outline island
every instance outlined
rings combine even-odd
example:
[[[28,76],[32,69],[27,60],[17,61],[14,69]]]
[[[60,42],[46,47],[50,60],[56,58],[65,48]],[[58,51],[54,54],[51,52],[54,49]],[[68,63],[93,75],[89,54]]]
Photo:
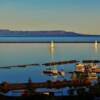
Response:
[[[64,43],[69,42],[67,43],[71,42],[73,43],[73,42],[77,43],[84,42],[88,43],[91,42],[96,42],[94,41],[100,42],[100,35],[90,34],[92,35],[88,34],[84,34],[73,32],[68,32],[60,30],[43,31],[20,31],[4,30],[0,30],[0,42],[2,43],[6,42],[10,43],[8,42],[14,42],[12,43],[17,42],[29,43],[33,42],[31,43],[36,42],[40,42],[38,43],[43,42],[52,42],[50,41],[59,42],[66,42]]]

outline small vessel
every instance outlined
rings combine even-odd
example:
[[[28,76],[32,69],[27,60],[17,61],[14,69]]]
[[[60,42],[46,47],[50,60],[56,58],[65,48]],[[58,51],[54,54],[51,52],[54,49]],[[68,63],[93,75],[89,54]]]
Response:
[[[65,73],[63,69],[62,71],[57,72],[60,73],[58,74],[64,77],[65,75]]]
[[[60,71],[56,70],[46,70],[42,72],[45,74],[54,75],[58,75],[65,76],[65,74],[64,70]]]
[[[98,79],[97,74],[98,73],[100,72],[100,68],[98,68],[98,65],[94,63],[87,63],[83,64],[76,64],[75,71],[77,74],[78,78],[80,78],[92,80],[97,80]]]
[[[76,64],[76,66],[75,71],[78,72],[84,72],[85,71],[84,64],[81,64],[80,63]]]
[[[78,63],[80,64],[76,64],[75,71],[78,72],[95,72],[100,71],[99,69],[100,69],[99,67],[98,69],[98,65],[93,63],[87,64],[82,64]]]
[[[42,72],[45,74],[49,74],[54,75],[58,75],[58,71],[56,70],[47,70]]]
[[[87,78],[91,80],[97,80],[97,76],[95,72],[91,72],[93,73],[89,73]]]

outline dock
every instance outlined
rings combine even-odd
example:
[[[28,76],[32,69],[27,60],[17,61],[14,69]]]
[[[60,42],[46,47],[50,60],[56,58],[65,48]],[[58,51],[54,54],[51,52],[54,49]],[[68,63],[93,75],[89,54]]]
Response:
[[[39,88],[56,88],[57,89],[67,87],[76,85],[74,86],[89,86],[91,84],[90,81],[84,80],[86,81],[80,82],[80,80],[76,79],[74,80],[68,80],[70,81],[65,80],[59,81],[61,80],[53,81],[49,80],[45,82],[36,82],[38,83],[34,82],[33,83],[30,79],[27,83],[12,83],[4,82],[0,84],[0,92],[7,92],[11,90],[25,90],[26,88],[26,90],[30,89],[34,89],[32,90]]]
[[[11,65],[0,67],[1,69],[5,68],[3,69],[9,69],[14,67],[18,67],[21,68],[22,67],[23,68],[31,66],[39,66],[41,64],[20,64],[16,65],[13,65],[9,66]]]
[[[57,61],[53,62],[50,62],[42,64],[42,65],[49,66],[60,65],[67,64],[71,64],[79,62],[80,61],[74,60],[70,60],[68,61],[61,61],[55,62]]]
[[[67,64],[71,64],[79,62],[80,61],[74,60],[70,60],[68,61],[58,61],[50,62],[42,64],[32,63],[34,64],[24,64],[12,65],[4,66],[0,66],[0,69],[10,69],[14,67],[25,68],[25,67],[34,66],[42,66],[40,65],[49,66],[60,65]]]
[[[100,60],[84,60],[81,62],[86,63],[100,63]]]

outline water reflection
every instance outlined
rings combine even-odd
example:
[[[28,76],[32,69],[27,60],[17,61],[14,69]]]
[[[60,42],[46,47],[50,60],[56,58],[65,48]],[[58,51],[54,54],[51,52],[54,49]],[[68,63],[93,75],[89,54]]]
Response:
[[[53,73],[54,73],[52,76],[52,80],[55,81],[58,79],[58,75],[59,75],[64,79],[65,74],[63,66],[61,66],[60,70],[58,66],[59,65],[57,65],[51,66],[52,70],[51,68],[52,72]],[[49,47],[50,55],[51,58],[51,62],[54,62],[55,60],[55,53],[56,49],[55,51],[56,47],[56,44],[52,41]]]
[[[54,48],[50,48],[50,42],[49,44],[47,43],[41,44],[43,43],[33,43],[29,44],[25,43],[25,44],[20,43],[13,44],[10,43],[6,44],[0,44],[0,67],[9,65],[26,64],[37,63],[42,64],[46,62],[53,61],[69,60],[73,59],[81,61],[87,59],[100,59],[100,45],[98,42],[98,50],[97,54],[95,54],[93,46],[94,46],[94,43],[92,43],[92,45],[89,43],[78,43],[80,44],[74,43],[56,43]],[[33,81],[36,82],[44,81],[53,79],[52,78],[52,76],[45,75],[43,73],[41,76],[41,70],[45,70],[47,68],[44,66],[40,67],[41,66],[37,67],[28,67],[24,69],[14,68],[13,68],[10,70],[0,69],[0,80],[1,82],[5,80],[12,82],[26,82],[28,77],[31,76]],[[70,65],[60,65],[62,66],[58,65],[50,68],[58,70],[64,69],[65,72],[72,71],[74,70],[74,64]],[[56,78],[60,80],[62,79],[60,75],[56,75],[58,76],[53,76],[54,77],[58,77]],[[65,78],[67,79],[68,77],[68,80],[70,76],[69,74],[67,75],[66,73]]]
[[[99,54],[98,56],[98,54],[99,44],[96,40],[93,44],[92,42],[94,52],[93,59],[98,59]]]
[[[98,50],[98,45],[96,40],[94,46],[95,51],[96,55]]]
[[[50,44],[37,44],[33,43],[35,44],[0,44],[0,66],[11,65],[22,64],[39,63],[44,63],[50,61],[70,60],[73,59],[81,61],[81,60],[85,59],[89,59],[93,58],[100,59],[100,45],[92,43],[92,45],[94,48],[91,48],[91,44],[87,43],[87,44],[68,43],[64,44],[55,44],[55,46],[53,47],[50,46]],[[60,66],[56,65],[58,66],[51,66],[48,68],[43,66],[35,67],[28,67],[24,69],[13,68],[10,70],[5,70],[1,69],[0,72],[0,78],[1,82],[5,80],[9,81],[10,82],[27,82],[27,79],[30,77],[32,77],[32,81],[35,82],[40,82],[50,80],[54,80],[52,81],[58,80],[62,80],[63,77],[68,80],[70,79],[70,75],[68,74],[62,74],[62,78],[59,74],[48,76],[43,74],[42,76],[41,74],[41,70],[48,70],[63,71],[67,72],[69,71],[73,71],[75,66],[73,65],[64,65],[62,66],[58,65]],[[94,51],[95,48],[95,52]],[[49,54],[48,52],[49,50]],[[64,93],[66,93],[65,91]]]
[[[55,61],[55,56],[54,58],[55,54],[55,51],[56,47],[53,41],[51,41],[50,45],[49,43],[49,48],[50,54],[51,62]],[[56,64],[55,66],[53,66],[51,70],[53,71],[51,72],[57,73],[58,72]],[[54,75],[52,75],[52,80],[55,81],[57,80],[58,75],[56,74]]]
[[[54,61],[54,59],[55,47],[51,45],[53,45],[54,44],[50,44],[49,47],[50,55],[51,57],[51,61]]]

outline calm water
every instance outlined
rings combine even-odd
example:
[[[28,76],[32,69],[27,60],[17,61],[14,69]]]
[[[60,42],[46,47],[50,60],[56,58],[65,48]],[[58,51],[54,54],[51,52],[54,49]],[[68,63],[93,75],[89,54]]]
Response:
[[[79,37],[0,37],[0,42],[6,42],[4,41],[9,42],[42,42],[40,41],[45,42],[49,41],[47,42],[49,42],[53,40],[53,41],[64,42],[76,42],[74,41],[79,42],[81,41],[86,42],[91,42],[89,41],[94,42],[96,40],[100,42],[100,36],[96,37],[98,36],[94,37],[83,37],[77,36]]]
[[[93,43],[55,43],[55,48],[50,48],[50,44],[48,43],[1,43],[0,46],[0,67],[5,67],[9,65],[26,64],[38,63],[41,64],[51,61],[71,60],[77,60],[81,61],[87,59],[96,59],[100,60],[100,44],[96,45],[98,46],[96,48]],[[68,74],[67,74],[63,77],[59,75],[57,76],[51,76],[45,75],[43,74],[43,70],[46,70],[46,67],[44,66],[39,66],[33,67],[35,66],[28,66],[30,67],[22,68],[18,68],[4,69],[0,69],[0,83],[5,80],[9,82],[27,82],[28,78],[31,77],[32,81],[35,82],[40,82],[48,80],[57,80],[57,79],[61,80],[66,79],[70,79],[70,75]],[[66,65],[62,65],[54,66],[54,70],[55,69],[59,70],[64,69],[65,72],[72,71],[74,70],[75,66],[74,64],[70,64]]]

